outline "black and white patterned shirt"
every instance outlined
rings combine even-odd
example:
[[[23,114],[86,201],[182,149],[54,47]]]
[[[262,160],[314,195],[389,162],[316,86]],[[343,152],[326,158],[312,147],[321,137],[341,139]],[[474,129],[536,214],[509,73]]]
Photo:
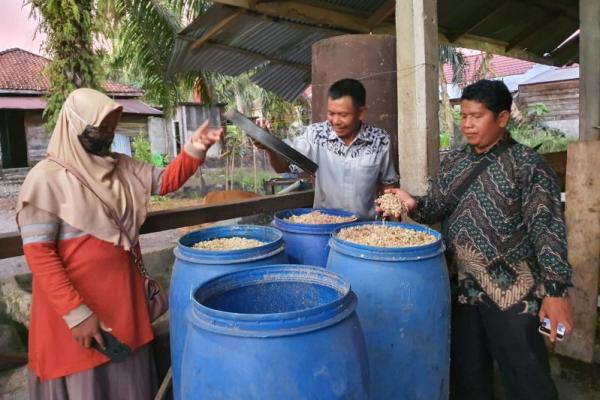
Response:
[[[437,179],[428,195],[417,199],[417,207],[410,215],[415,220],[425,223],[443,222],[444,239],[449,250],[458,273],[458,289],[456,295],[460,304],[493,303],[502,311],[521,303],[521,311],[534,314],[538,312],[539,300],[545,296],[561,297],[567,295],[567,289],[571,284],[571,267],[568,262],[565,226],[556,176],[542,156],[521,144],[514,144],[476,178],[452,212],[446,210],[450,194],[458,188],[463,180],[484,155],[475,153],[470,146],[448,153],[441,164]]]
[[[383,130],[363,123],[355,140],[347,147],[339,137],[329,122],[313,123],[304,128],[303,132],[291,140],[291,146],[318,164],[319,168],[317,172],[314,206],[321,208],[335,208],[347,210],[353,212],[363,219],[371,219],[375,218],[374,202],[379,184],[390,185],[398,182],[398,176],[394,169],[391,157],[391,142],[389,134]],[[290,169],[295,170],[294,165]]]

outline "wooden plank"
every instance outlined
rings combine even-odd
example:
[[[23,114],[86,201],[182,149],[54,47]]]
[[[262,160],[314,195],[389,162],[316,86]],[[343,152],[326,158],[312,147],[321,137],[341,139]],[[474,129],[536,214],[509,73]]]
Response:
[[[396,41],[397,48],[398,138],[399,170],[403,188],[415,195],[425,195],[429,188],[429,184],[436,175],[439,164],[438,95],[438,61],[437,4],[435,0],[406,0],[396,2],[396,37],[404,39]]]
[[[600,45],[600,1],[596,0],[580,0],[580,8],[581,26],[579,51],[580,57],[580,119],[579,140],[600,140]]]
[[[196,49],[200,47],[206,43],[215,35],[233,22],[238,18],[245,12],[244,8],[231,9],[231,14],[219,21],[214,25],[206,32],[191,45],[191,49]]]
[[[288,208],[311,207],[314,196],[314,191],[306,191],[288,194],[267,196],[233,203],[205,206],[189,207],[170,210],[157,211],[150,214],[141,228],[141,233],[147,233],[212,222],[273,211],[283,210]]]
[[[393,13],[395,9],[396,0],[389,0],[385,3],[369,17],[368,21],[368,25],[371,29],[375,27],[381,23]]]
[[[266,196],[244,201],[231,203],[205,206],[189,207],[151,212],[142,226],[140,232],[144,234],[222,220],[239,217],[293,208],[312,207],[314,196],[313,190],[280,195]],[[22,249],[22,242],[18,232],[0,234],[0,259],[19,256],[23,254]]]
[[[596,159],[600,153],[600,141],[589,142],[573,142],[569,144],[567,152],[566,197],[566,207],[565,211],[568,243],[569,261],[573,268],[573,287],[570,292],[574,315],[574,327],[572,335],[569,339],[557,345],[557,352],[582,361],[593,362],[594,344],[597,319],[598,279],[600,263],[600,190],[600,175],[596,172],[597,166],[591,161]]]
[[[20,236],[18,232],[10,232],[6,233],[0,233],[0,259],[14,257],[22,255],[22,241]]]
[[[548,19],[553,21],[555,19],[548,15],[548,13],[541,11],[535,16],[536,18],[532,23],[526,26],[511,39],[505,48],[506,51],[509,51],[515,47],[533,34],[538,31],[538,26],[546,26]]]
[[[273,17],[282,17],[313,24],[322,25],[339,29],[350,32],[356,32],[369,33],[371,30],[368,23],[368,19],[360,15],[354,13],[341,11],[304,2],[296,1],[271,1],[267,2],[258,2],[252,10]],[[248,0],[216,0],[215,2],[250,9],[253,7]],[[384,24],[377,29],[386,29],[393,32],[393,24]]]
[[[486,21],[490,17],[498,11],[502,9],[507,0],[496,0],[498,1],[480,3],[479,7],[475,10],[471,10],[469,17],[469,21],[462,26],[459,30],[448,32],[446,36],[447,36],[451,43],[463,35],[475,29]]]
[[[541,155],[547,160],[551,167],[557,175],[561,192],[565,191],[566,174],[567,160],[567,152],[565,151],[560,152],[546,153]]]

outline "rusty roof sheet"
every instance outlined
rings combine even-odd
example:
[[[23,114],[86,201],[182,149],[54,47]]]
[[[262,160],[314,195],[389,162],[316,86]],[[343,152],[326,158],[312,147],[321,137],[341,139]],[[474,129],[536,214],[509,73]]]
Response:
[[[311,49],[313,44],[320,40],[342,34],[353,33],[347,28],[324,27],[322,23],[308,22],[311,16],[301,12],[295,13],[296,19],[289,15],[264,15],[249,9],[237,15],[234,21],[219,28],[219,23],[232,16],[239,8],[216,3],[207,12],[196,19],[179,34],[169,66],[169,74],[204,69],[230,75],[236,75],[250,71],[254,73],[252,80],[261,86],[289,100],[301,92],[310,82]],[[557,48],[579,29],[578,0],[504,0],[500,1],[464,0],[437,0],[439,33],[451,42],[460,45],[460,39],[465,38],[473,43],[488,43],[510,54],[515,54],[547,64],[563,65],[577,61],[576,39],[568,46]],[[355,27],[363,34],[369,18],[379,10],[384,10],[391,5],[388,0],[312,0],[305,5],[321,7],[330,11],[364,18],[365,24]],[[192,49],[192,44],[208,33],[214,33],[197,49]],[[394,21],[393,12],[383,22],[388,32]],[[336,25],[332,19],[327,25]]]
[[[234,23],[212,36],[209,42],[196,49],[192,48],[193,43],[209,30],[215,23],[231,14],[231,7],[216,4],[182,31],[177,39],[169,67],[169,74],[199,70],[206,70],[234,76],[249,71],[253,71],[252,81],[264,88],[271,91],[288,100],[296,98],[310,83],[311,48],[314,43],[323,39],[339,35],[344,32],[325,28],[317,28],[304,24],[281,19],[276,20],[251,12],[246,12],[237,18]]]

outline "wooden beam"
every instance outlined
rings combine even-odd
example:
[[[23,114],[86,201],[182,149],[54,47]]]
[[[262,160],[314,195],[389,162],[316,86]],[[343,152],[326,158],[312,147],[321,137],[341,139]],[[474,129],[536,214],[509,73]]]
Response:
[[[580,28],[579,51],[580,77],[579,81],[580,93],[580,109],[579,140],[583,141],[592,140],[600,140],[600,20],[600,1],[596,0],[580,0],[580,15],[581,23]]]
[[[497,1],[487,2],[476,10],[472,12],[470,20],[459,30],[447,33],[447,37],[450,42],[454,42],[455,40],[479,26],[488,18],[504,6],[504,4],[509,0],[501,0]]]
[[[531,61],[542,64],[549,65],[554,65],[554,59],[551,57],[542,57],[541,55],[537,55],[522,49],[516,48],[506,51],[505,49],[508,43],[503,41],[494,40],[470,34],[465,34],[451,43],[446,36],[444,31],[439,33],[439,43],[447,43],[457,47],[459,47],[480,50],[490,53]]]
[[[414,195],[425,195],[429,188],[429,184],[435,176],[439,165],[438,93],[438,33],[436,0],[404,0],[396,2],[396,37],[404,39],[397,40],[398,126],[398,139],[399,169],[402,187]]]
[[[233,22],[238,18],[245,12],[245,8],[232,8],[231,14],[219,21],[215,24],[206,32],[191,45],[191,49],[196,49],[208,42],[211,38]]]
[[[267,196],[239,202],[206,206],[201,206],[181,208],[173,210],[166,210],[154,212],[150,214],[141,228],[141,233],[148,233],[172,229],[181,227],[251,215],[293,208],[306,207],[312,206],[314,195],[314,191],[304,191],[288,194]]]
[[[314,195],[313,190],[280,195],[272,195],[239,202],[206,206],[197,206],[151,212],[140,229],[141,233],[149,233],[156,232],[204,223],[269,212],[277,211],[291,208],[312,207]],[[22,249],[22,241],[17,231],[0,235],[0,259],[19,256],[23,254]]]
[[[285,18],[302,21],[309,24],[323,25],[343,30],[349,32],[370,33],[369,19],[349,12],[345,12],[298,1],[279,1],[259,2],[252,8],[249,0],[217,0],[218,3],[251,9],[257,12],[273,17]],[[393,24],[383,24],[379,28],[378,34],[382,30],[393,31]]]
[[[516,47],[520,44],[525,41],[533,35],[549,25],[555,23],[559,17],[553,17],[543,12],[540,12],[534,22],[530,24],[522,30],[516,35],[511,40],[505,47],[505,51],[509,51]]]
[[[552,55],[555,65],[560,66],[571,63],[578,62],[579,46],[579,36],[577,36],[561,47],[555,51]]]
[[[389,0],[385,3],[369,17],[368,21],[368,25],[370,29],[372,29],[382,23],[387,18],[395,11],[395,6],[396,0]]]
[[[573,268],[573,286],[569,293],[573,308],[574,326],[572,336],[556,346],[556,350],[561,354],[586,362],[592,362],[593,358],[597,319],[598,282],[600,263],[600,189],[600,176],[597,172],[597,167],[593,161],[600,155],[600,141],[572,142],[568,145],[567,156],[566,194],[566,205],[565,214],[566,218],[569,261]]]

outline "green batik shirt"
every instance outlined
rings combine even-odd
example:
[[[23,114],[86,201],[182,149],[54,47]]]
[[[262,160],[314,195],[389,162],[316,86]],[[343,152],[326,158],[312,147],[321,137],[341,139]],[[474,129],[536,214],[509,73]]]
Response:
[[[409,216],[419,222],[429,224],[441,221],[444,239],[451,261],[451,268],[456,270],[458,278],[458,287],[455,294],[459,303],[468,304],[493,303],[503,311],[516,305],[523,312],[538,313],[540,299],[546,296],[561,297],[567,295],[567,289],[571,284],[571,267],[567,260],[567,248],[565,226],[556,176],[544,158],[529,148],[515,143],[505,151],[477,177],[465,192],[454,210],[448,210],[450,202],[448,194],[455,190],[484,155],[475,153],[470,146],[450,152],[443,158],[438,176],[427,196],[417,197],[417,207]]]

